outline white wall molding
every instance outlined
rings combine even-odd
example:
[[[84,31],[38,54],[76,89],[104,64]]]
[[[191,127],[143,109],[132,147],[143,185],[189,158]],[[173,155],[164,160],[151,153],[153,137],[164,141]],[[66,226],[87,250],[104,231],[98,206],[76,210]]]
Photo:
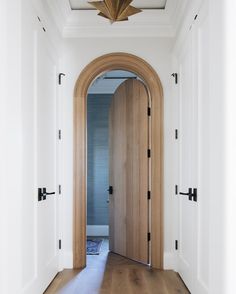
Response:
[[[63,37],[126,37],[136,37],[140,36],[145,37],[156,36],[163,36],[173,37],[173,29],[169,22],[169,15],[165,11],[161,11],[147,10],[140,14],[130,18],[128,22],[123,22],[110,24],[108,20],[97,16],[97,11],[93,10],[89,10],[85,11],[72,11],[63,30]]]
[[[65,27],[63,33],[63,37],[68,38],[80,38],[103,37],[111,37],[109,38],[118,37],[173,37],[174,35],[173,31],[171,26],[157,26],[155,27],[151,25],[139,25],[141,26],[129,27],[130,26],[119,28],[111,28],[107,26],[85,26],[87,27],[79,26],[69,26]]]
[[[53,47],[55,53],[59,58],[61,47],[61,30],[58,26],[58,22],[54,17],[54,13],[52,13],[52,3],[50,1],[32,0],[34,1],[27,0],[27,2],[29,6],[33,10],[31,10],[35,18],[39,17],[40,19],[40,25],[46,29],[46,33],[48,40],[51,44]]]
[[[188,2],[188,0],[182,0],[181,2],[177,2],[176,5],[175,9],[174,9],[171,14],[172,24],[175,37],[176,36],[178,32],[182,22],[185,17],[186,9]]]
[[[47,0],[47,3],[50,10],[51,15],[59,30],[62,34],[63,29],[65,26],[66,25],[67,19],[71,13],[71,10],[70,5],[68,0]]]

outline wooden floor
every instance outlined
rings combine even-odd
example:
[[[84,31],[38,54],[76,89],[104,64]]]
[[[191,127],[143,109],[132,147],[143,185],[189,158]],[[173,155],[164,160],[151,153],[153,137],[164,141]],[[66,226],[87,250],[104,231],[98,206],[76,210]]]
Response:
[[[63,294],[146,294],[188,294],[190,293],[186,288],[179,276],[173,271],[163,271],[155,270],[145,265],[140,264],[112,253],[106,251],[98,256],[88,256],[87,267],[82,270],[64,270],[63,272],[59,273],[45,293],[46,294],[58,293]]]

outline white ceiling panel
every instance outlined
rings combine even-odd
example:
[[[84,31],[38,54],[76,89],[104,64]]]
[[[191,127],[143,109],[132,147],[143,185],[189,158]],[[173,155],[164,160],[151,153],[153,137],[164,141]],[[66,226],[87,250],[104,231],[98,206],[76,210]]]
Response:
[[[165,9],[166,4],[167,0],[134,0],[131,5],[141,9]],[[93,7],[85,0],[68,0],[70,1],[70,5],[72,10],[84,10],[93,9]],[[93,1],[95,0],[90,0]]]

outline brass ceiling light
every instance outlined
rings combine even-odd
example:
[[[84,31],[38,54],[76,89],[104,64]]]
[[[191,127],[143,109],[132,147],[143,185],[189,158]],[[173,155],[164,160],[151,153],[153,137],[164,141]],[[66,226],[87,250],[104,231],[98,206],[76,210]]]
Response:
[[[99,15],[108,19],[112,22],[111,23],[119,21],[127,21],[129,16],[142,12],[142,10],[134,7],[129,4],[131,4],[133,0],[102,0],[104,1],[99,1],[87,2],[90,4],[100,11],[98,15]]]

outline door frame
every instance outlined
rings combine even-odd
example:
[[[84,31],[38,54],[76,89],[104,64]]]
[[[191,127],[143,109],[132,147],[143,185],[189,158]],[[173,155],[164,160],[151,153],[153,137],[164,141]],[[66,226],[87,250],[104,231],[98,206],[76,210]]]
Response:
[[[73,203],[73,268],[82,268],[86,266],[86,237],[87,214],[86,210],[87,202],[87,92],[92,82],[99,76],[111,70],[126,70],[134,73],[140,77],[146,85],[151,102],[151,161],[151,259],[150,257],[151,266],[158,269],[163,269],[163,91],[161,82],[159,76],[151,66],[144,60],[134,55],[126,53],[119,52],[104,55],[97,58],[91,62],[83,69],[76,82],[74,92],[74,140],[73,145],[74,149],[73,168],[74,172],[73,179],[73,192],[74,196]]]

